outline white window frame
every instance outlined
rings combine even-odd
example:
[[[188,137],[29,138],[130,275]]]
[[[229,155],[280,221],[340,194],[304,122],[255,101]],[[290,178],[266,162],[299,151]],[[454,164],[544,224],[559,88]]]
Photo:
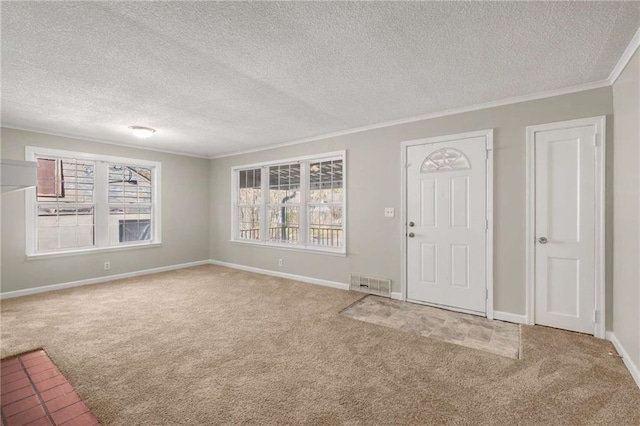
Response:
[[[161,246],[162,241],[161,212],[161,163],[153,161],[95,154],[30,146],[25,146],[25,161],[35,161],[39,157],[65,158],[90,160],[96,163],[94,189],[95,245],[90,247],[69,248],[41,251],[37,250],[37,205],[36,186],[25,190],[25,239],[26,255],[28,259],[84,254],[107,251],[113,251]],[[151,240],[121,243],[117,245],[109,245],[108,237],[108,222],[107,218],[109,213],[108,190],[108,163],[114,163],[153,168],[151,179],[152,189],[152,199],[151,220],[153,229]],[[99,182],[99,174],[105,176],[106,180]]]
[[[310,252],[333,255],[345,256],[347,252],[347,197],[347,159],[346,150],[318,154],[236,166],[231,168],[231,231],[230,242],[268,248],[277,248],[287,250]],[[342,223],[344,242],[342,247],[336,248],[319,246],[308,243],[309,205],[308,201],[309,183],[309,171],[307,165],[312,162],[338,160],[342,160],[343,168],[343,175],[342,180],[343,190],[342,213],[343,211]],[[292,163],[301,163],[300,185],[301,189],[300,212],[300,244],[274,242],[267,239],[267,217],[269,174],[267,169],[271,166],[291,164]],[[261,169],[262,198],[260,207],[261,240],[240,239],[239,234],[237,209],[238,205],[239,174],[240,170]]]

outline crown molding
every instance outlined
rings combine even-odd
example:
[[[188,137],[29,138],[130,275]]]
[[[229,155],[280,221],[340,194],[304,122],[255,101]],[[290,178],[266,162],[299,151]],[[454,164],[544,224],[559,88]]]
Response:
[[[300,144],[367,131],[398,125],[411,123],[425,120],[448,116],[474,111],[530,101],[595,89],[612,85],[608,79],[566,88],[558,89],[483,103],[462,107],[396,120],[334,132],[328,133],[322,135],[251,149],[238,151],[209,157],[211,159],[217,159],[258,152]]]
[[[620,58],[618,62],[608,77],[608,80],[612,86],[618,78],[637,50],[640,46],[640,27],[638,29]]]

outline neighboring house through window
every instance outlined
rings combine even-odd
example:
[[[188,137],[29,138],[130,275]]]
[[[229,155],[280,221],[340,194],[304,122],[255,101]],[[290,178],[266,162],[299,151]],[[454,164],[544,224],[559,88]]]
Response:
[[[345,226],[346,222],[345,169],[345,151],[232,168],[232,190],[233,196],[232,227],[232,241],[271,246],[340,253],[346,253]]]
[[[36,188],[28,190],[26,196],[27,255],[35,256],[65,253],[72,253],[137,246],[155,245],[161,243],[160,212],[160,163],[141,160],[31,147],[26,148],[27,159],[38,163]]]

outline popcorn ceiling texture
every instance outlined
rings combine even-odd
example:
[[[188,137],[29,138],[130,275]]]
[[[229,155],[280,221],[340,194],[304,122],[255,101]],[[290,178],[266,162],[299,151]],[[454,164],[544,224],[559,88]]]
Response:
[[[204,156],[220,155],[433,112],[604,80],[613,68],[640,24],[640,2],[557,3],[367,2],[2,2],[2,119],[3,125]],[[159,130],[152,139],[140,141],[127,131],[129,125],[151,126]]]

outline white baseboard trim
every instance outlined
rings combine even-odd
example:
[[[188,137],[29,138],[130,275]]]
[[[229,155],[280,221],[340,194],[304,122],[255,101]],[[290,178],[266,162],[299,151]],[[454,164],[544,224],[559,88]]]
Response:
[[[493,311],[493,319],[503,321],[521,324],[527,324],[526,315],[512,313],[499,311]]]
[[[636,366],[623,346],[612,331],[606,331],[606,339],[612,342],[613,345],[620,356],[621,356],[624,363],[639,388],[640,388],[640,369]]]
[[[214,265],[222,266],[245,271],[271,276],[304,282],[343,290],[349,290],[349,284],[343,283],[304,276],[287,273],[264,269],[226,262],[211,259],[208,262]]]
[[[391,292],[390,296],[392,300],[393,299],[403,301],[402,293],[400,292]]]
[[[5,292],[0,293],[0,299],[6,299],[58,290],[75,287],[94,284],[133,277],[192,267],[211,263],[208,260],[198,261],[155,268],[119,274],[81,280],[37,287],[21,290]]]

